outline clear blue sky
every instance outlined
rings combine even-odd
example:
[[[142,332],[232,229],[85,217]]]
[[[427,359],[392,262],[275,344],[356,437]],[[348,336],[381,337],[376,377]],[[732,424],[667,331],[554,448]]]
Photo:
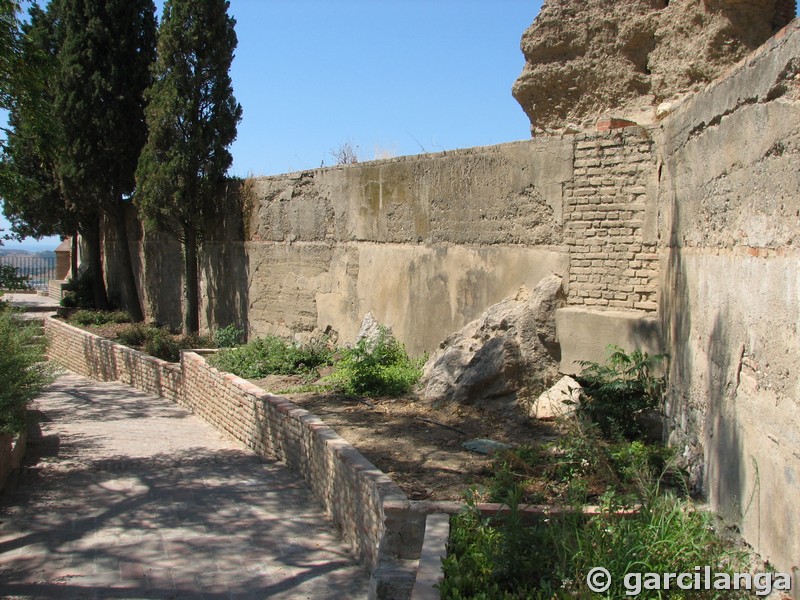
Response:
[[[273,174],[334,164],[330,151],[348,142],[358,148],[359,160],[370,160],[381,154],[396,156],[499,143],[529,138],[529,122],[511,94],[511,86],[525,64],[519,48],[521,35],[538,13],[542,0],[231,0],[230,12],[237,20],[238,47],[232,69],[234,92],[244,111],[232,151],[234,160],[230,174],[240,176]],[[39,250],[54,247],[57,239],[38,244]],[[157,15],[161,14],[163,1],[157,0]],[[7,223],[0,218],[0,227],[7,229]],[[5,241],[6,248],[19,245]]]

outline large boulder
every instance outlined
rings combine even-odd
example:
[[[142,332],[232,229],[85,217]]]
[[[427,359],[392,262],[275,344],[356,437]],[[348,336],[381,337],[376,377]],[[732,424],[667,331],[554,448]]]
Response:
[[[796,0],[546,0],[534,23],[523,35],[521,46],[527,64],[511,90],[530,120],[532,133],[590,129],[603,113],[644,124],[655,120],[657,107],[665,101],[692,91],[721,75],[750,52],[762,44],[795,16]]]
[[[444,340],[426,363],[422,380],[424,398],[432,402],[493,403],[506,407],[516,404],[516,394],[532,381],[552,381],[557,374],[560,357],[560,351],[555,328],[555,310],[565,303],[561,278],[554,275],[542,279],[532,292],[524,286],[515,295],[492,306],[480,317]]]

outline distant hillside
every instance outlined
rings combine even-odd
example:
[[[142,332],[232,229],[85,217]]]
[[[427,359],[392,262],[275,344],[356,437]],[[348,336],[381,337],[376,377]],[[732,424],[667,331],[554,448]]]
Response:
[[[55,252],[51,250],[45,251],[32,251],[19,248],[4,248],[0,247],[0,256],[33,256],[47,258],[55,256]]]

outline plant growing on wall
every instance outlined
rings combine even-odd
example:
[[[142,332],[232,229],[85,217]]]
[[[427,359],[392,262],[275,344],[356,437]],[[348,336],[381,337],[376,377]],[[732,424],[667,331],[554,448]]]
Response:
[[[167,0],[158,39],[158,56],[154,70],[154,81],[147,93],[149,103],[146,113],[148,138],[139,160],[135,200],[148,228],[170,232],[178,237],[183,247],[185,286],[185,305],[184,324],[186,332],[197,332],[199,327],[198,254],[203,241],[205,224],[224,195],[225,175],[232,161],[228,146],[235,140],[242,109],[234,98],[229,71],[237,42],[234,19],[227,14],[228,0]]]

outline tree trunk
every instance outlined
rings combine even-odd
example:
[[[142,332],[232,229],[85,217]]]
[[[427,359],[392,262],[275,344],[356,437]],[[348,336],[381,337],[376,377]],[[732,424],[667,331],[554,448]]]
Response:
[[[95,308],[102,310],[108,310],[109,306],[104,277],[101,242],[100,223],[99,215],[93,217],[86,222],[84,227],[83,236],[86,241],[88,254],[87,259],[88,272],[91,279],[93,296]]]
[[[71,254],[70,258],[71,262],[71,274],[70,278],[72,281],[76,281],[78,277],[78,271],[79,267],[78,262],[78,252],[79,246],[78,239],[79,233],[77,230],[72,234],[71,245]]]
[[[115,203],[111,216],[115,232],[116,244],[115,252],[117,257],[117,262],[121,270],[119,276],[122,295],[123,308],[127,311],[132,322],[137,323],[143,321],[144,317],[139,297],[130,249],[126,224],[124,205],[120,199]]]
[[[199,296],[197,234],[193,227],[189,226],[184,229],[184,263],[185,285],[185,300],[186,302],[184,320],[185,334],[196,333],[199,331]]]

